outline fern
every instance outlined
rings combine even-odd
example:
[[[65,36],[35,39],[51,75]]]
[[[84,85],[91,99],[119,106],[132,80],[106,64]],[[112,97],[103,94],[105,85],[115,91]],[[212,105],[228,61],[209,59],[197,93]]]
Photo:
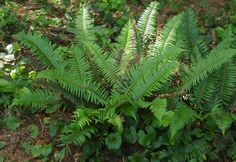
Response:
[[[197,85],[194,89],[194,94],[192,98],[192,101],[194,105],[200,106],[200,104],[202,104],[206,102],[210,102],[213,97],[214,97],[215,91],[215,87],[218,81],[217,77],[216,79],[215,77],[215,73],[213,73],[213,74],[209,76]]]
[[[38,89],[34,91],[31,91],[27,88],[23,88],[18,91],[13,101],[12,105],[19,105],[23,106],[30,107],[32,112],[36,112],[41,109],[39,108],[44,108],[47,106],[54,105],[56,105],[61,106],[57,104],[60,103],[60,97],[55,95],[56,94],[51,93],[47,91],[45,91]]]
[[[170,121],[170,126],[169,130],[171,135],[171,138],[173,138],[179,130],[183,128],[186,125],[192,122],[193,122],[197,115],[196,114],[191,108],[185,106],[181,106],[183,107],[177,108],[175,111],[175,115],[174,113],[173,118],[171,122]]]
[[[93,56],[92,55],[89,51],[87,47],[87,43],[94,43],[95,45],[96,39],[95,34],[93,28],[93,21],[90,16],[87,8],[85,7],[84,7],[80,9],[77,16],[75,20],[75,27],[72,29],[71,29],[73,33],[74,33],[76,38],[75,40],[80,51],[82,55],[87,61],[91,70],[93,75],[98,79],[99,77],[97,68],[93,60]]]
[[[134,66],[130,71],[130,75],[129,80],[132,81],[128,84],[131,86],[127,86],[124,91],[125,91],[125,94],[129,94],[130,97],[134,99],[135,98],[137,99],[143,96],[143,95],[147,95],[151,93],[152,91],[160,89],[165,81],[167,81],[168,77],[169,76],[175,71],[177,67],[177,63],[173,62],[174,63],[168,62],[171,60],[176,60],[174,59],[178,54],[179,52],[177,48],[173,48],[168,50],[152,59],[151,58],[145,61],[142,62],[144,63],[138,66]],[[162,79],[161,77],[161,69],[162,71],[163,72],[167,72],[167,69],[164,69],[169,67],[169,72],[165,74],[163,73],[163,77]]]
[[[117,42],[113,47],[112,50],[112,54],[115,60],[116,60],[115,63],[116,66],[116,63],[119,68],[119,76],[125,76],[128,70],[131,66],[132,65],[132,61],[135,60],[137,54],[137,50],[136,45],[137,44],[136,39],[136,32],[134,28],[134,21],[132,21],[130,20],[122,30]]]
[[[92,74],[89,68],[90,68],[88,63],[81,52],[78,48],[79,47],[72,46],[70,49],[70,54],[71,58],[68,61],[68,68],[70,73],[77,76],[79,80],[90,80],[92,78]]]
[[[96,45],[91,43],[88,43],[87,46],[88,49],[93,56],[94,60],[94,61],[99,68],[99,69],[105,77],[106,80],[113,84],[117,82],[118,82],[118,77],[117,75],[118,71],[118,67],[114,65],[112,66],[111,62],[111,58],[105,53]]]
[[[192,10],[194,9],[188,9],[183,15],[182,22],[180,30],[183,42],[182,48],[184,49],[185,57],[187,57],[192,63],[197,62],[197,60],[207,54],[207,48],[204,42],[202,37],[200,35],[199,26],[197,20],[196,13]]]
[[[201,162],[206,161],[206,156],[210,148],[210,145],[203,139],[198,139],[200,140],[195,140],[190,143],[187,144],[180,148],[175,149],[171,155],[172,157],[171,159],[174,161],[181,161],[185,162],[192,161],[196,161]]]
[[[21,32],[16,35],[16,38],[22,42],[26,47],[30,48],[32,52],[37,58],[39,62],[43,67],[48,68],[59,69],[63,69],[65,66],[65,62],[60,54],[51,43],[48,39],[36,33],[32,34],[33,33],[28,33],[26,34]]]
[[[199,82],[207,77],[207,75],[213,72],[218,69],[225,63],[230,59],[236,54],[236,50],[234,49],[227,48],[230,44],[232,39],[228,38],[221,42],[216,48],[212,50],[208,56],[205,57],[207,58],[201,58],[197,63],[193,64],[191,68],[187,71],[185,76],[184,76],[182,89],[190,89],[191,86],[195,85]]]
[[[149,6],[143,13],[138,22],[138,30],[141,34],[144,40],[148,38],[154,38],[152,37],[156,35],[157,28],[156,30],[156,23],[157,9],[158,3],[156,2],[151,2]]]
[[[157,69],[151,73],[148,74],[148,76],[139,82],[137,82],[134,86],[133,84],[131,89],[129,89],[128,94],[132,99],[141,99],[141,97],[147,96],[151,95],[153,91],[157,90],[161,90],[160,89],[164,83],[168,81],[169,78],[177,68],[178,64],[175,62],[170,62],[163,65],[163,66],[158,69]]]
[[[232,61],[228,61],[230,62],[225,63],[219,72],[219,78],[220,78],[218,83],[216,87],[217,91],[217,93],[216,97],[218,98],[219,102],[223,104],[224,105],[228,105],[230,102],[235,92],[236,84],[236,65]]]
[[[97,139],[101,141],[92,154],[96,154],[101,147],[105,146],[114,151],[121,147],[123,137],[128,137],[132,126],[132,143],[137,142],[147,149],[144,156],[148,161],[154,160],[157,155],[158,160],[187,161],[205,161],[210,145],[202,138],[212,134],[211,139],[215,132],[217,125],[224,135],[226,130],[230,128],[236,117],[223,109],[231,104],[235,95],[236,78],[235,59],[236,50],[232,45],[232,39],[229,35],[214,49],[209,52],[199,29],[196,16],[193,10],[188,10],[185,14],[180,14],[169,20],[161,31],[157,31],[156,17],[158,3],[153,2],[145,11],[138,22],[137,27],[134,20],[130,20],[122,30],[117,40],[110,49],[104,49],[98,45],[94,30],[94,25],[87,8],[81,8],[75,20],[75,26],[72,30],[75,35],[75,41],[66,52],[66,57],[61,56],[49,40],[38,34],[27,34],[21,33],[16,36],[26,47],[30,48],[40,63],[47,69],[39,72],[33,83],[36,90],[32,91],[26,88],[20,90],[15,96],[13,104],[32,107],[38,110],[54,105],[59,106],[65,98],[70,100],[68,105],[75,109],[72,121],[63,131],[60,141],[68,148],[70,144],[83,145],[92,145]],[[191,124],[201,118],[202,127],[191,132]],[[10,84],[4,80],[0,80],[0,89],[9,88]],[[180,57],[181,52],[189,62],[182,62]],[[180,85],[180,91],[175,92],[175,85]],[[177,136],[184,134],[184,138]],[[156,35],[156,41],[152,40]],[[199,110],[205,107],[205,111]],[[209,124],[213,128],[208,128]],[[206,130],[206,134],[201,133]],[[90,138],[93,142],[88,142]],[[167,152],[163,151],[166,147]],[[181,92],[192,89],[187,92]],[[43,87],[45,90],[39,89]]]
[[[79,129],[79,128],[76,123],[72,123],[68,126],[70,127],[64,131],[64,135],[61,136],[60,139],[61,142],[67,145],[71,144],[80,145],[80,146],[85,143],[86,140],[92,137],[92,133],[93,134],[95,133],[95,129],[91,127],[87,127],[83,129]]]
[[[89,126],[93,119],[94,120],[99,116],[97,115],[101,115],[102,114],[98,111],[100,110],[86,108],[80,107],[79,109],[78,107],[74,113],[74,117],[73,115],[74,118],[73,123],[77,125],[80,129],[82,129],[86,126]]]
[[[179,14],[179,15],[172,18],[166,23],[160,34],[160,36],[156,43],[157,48],[155,47],[160,53],[169,48],[174,46],[177,40],[178,36],[177,32],[179,28],[181,22],[182,16],[182,14]]]
[[[48,71],[43,71],[38,74],[37,78],[46,78],[53,81],[58,81],[61,86],[65,89],[79,97],[84,98],[88,101],[92,101],[90,102],[105,104],[106,100],[108,97],[108,95],[105,90],[100,87],[96,82],[80,80],[77,79],[76,76],[68,74],[67,72],[60,71],[46,70]]]
[[[226,130],[231,127],[232,122],[235,120],[235,115],[225,112],[224,112],[222,108],[221,108],[217,105],[212,109],[211,114],[212,118],[216,121],[216,123],[222,132],[224,136]]]
[[[167,103],[166,99],[160,99],[159,98],[155,99],[152,103],[152,106],[150,106],[150,109],[156,118],[160,121],[162,121],[162,117],[166,114],[167,108],[166,110],[167,104]]]

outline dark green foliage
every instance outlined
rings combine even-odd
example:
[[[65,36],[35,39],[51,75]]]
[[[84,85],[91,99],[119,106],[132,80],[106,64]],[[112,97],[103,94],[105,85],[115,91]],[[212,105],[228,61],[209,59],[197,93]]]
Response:
[[[216,151],[223,159],[222,150],[217,148],[220,144],[213,145],[216,139],[235,140],[233,136],[227,136],[229,129],[236,119],[235,115],[229,111],[235,97],[236,75],[235,60],[236,50],[233,44],[234,38],[232,32],[225,37],[216,47],[210,50],[200,32],[194,11],[190,9],[168,20],[162,30],[157,29],[156,24],[157,8],[158,4],[154,1],[144,12],[137,25],[134,20],[128,21],[117,40],[109,50],[100,46],[97,41],[93,22],[86,7],[81,8],[75,20],[75,26],[73,30],[75,37],[75,43],[70,46],[63,55],[50,41],[39,34],[31,34],[20,33],[15,37],[33,52],[42,68],[35,79],[34,84],[29,88],[24,87],[16,94],[12,106],[26,106],[33,112],[52,106],[62,107],[66,105],[72,109],[74,113],[72,121],[61,130],[60,142],[63,149],[55,156],[59,161],[70,151],[70,145],[79,145],[83,151],[82,156],[83,160],[100,159],[100,151],[107,149],[119,158],[123,154],[131,161],[139,160],[144,161],[204,161],[215,158]],[[1,80],[0,90],[12,91],[7,81]],[[229,158],[234,159],[233,148],[228,149],[226,145]],[[51,153],[48,147],[48,151],[40,153],[44,156]],[[45,146],[35,146],[40,151]],[[132,149],[126,151],[124,150],[132,145]],[[55,136],[55,132],[51,131],[51,136]],[[50,130],[55,126],[51,123]],[[229,144],[234,146],[236,142]]]

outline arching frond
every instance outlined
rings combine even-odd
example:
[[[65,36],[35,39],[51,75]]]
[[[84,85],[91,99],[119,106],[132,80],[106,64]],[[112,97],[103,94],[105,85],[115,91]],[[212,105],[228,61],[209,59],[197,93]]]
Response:
[[[169,20],[168,21],[165,25],[160,34],[160,36],[158,40],[157,39],[156,44],[154,48],[154,49],[160,52],[161,52],[169,48],[174,46],[177,40],[178,36],[177,31],[179,28],[182,21],[182,14],[180,14],[174,17]]]
[[[89,13],[88,9],[85,7],[84,7],[80,9],[75,20],[75,27],[71,30],[75,33],[76,39],[75,41],[79,44],[80,48],[86,49],[86,43],[91,42],[95,42],[96,40],[96,39],[93,27],[95,26],[93,24],[94,22],[90,16]]]
[[[120,36],[118,37],[118,41],[114,46],[112,50],[112,54],[115,60],[119,60],[117,61],[115,61],[119,68],[119,74],[120,76],[124,76],[133,63],[132,62],[133,60],[134,62],[137,54],[136,41],[136,36],[134,26],[134,22],[130,21],[129,21],[122,30]]]
[[[196,62],[198,59],[198,58],[202,57],[207,54],[207,48],[205,44],[205,43],[200,35],[200,31],[198,23],[196,14],[194,10],[192,9],[188,9],[183,15],[182,21],[180,29],[180,33],[183,40],[183,44],[182,46],[184,50],[184,54],[187,59],[192,62]]]
[[[83,129],[79,129],[81,128],[75,123],[71,123],[69,126],[69,128],[64,131],[64,135],[61,136],[60,139],[61,142],[67,145],[69,144],[73,144],[80,145],[80,146],[86,142],[86,140],[91,138],[94,133],[95,135],[95,131],[96,129],[92,127],[87,127]]]
[[[200,106],[200,104],[206,102],[210,102],[210,101],[213,97],[215,94],[215,87],[217,83],[218,79],[218,78],[215,77],[214,72],[213,74],[209,76],[197,85],[194,89],[194,94],[192,98],[192,103],[195,105]]]
[[[46,38],[39,34],[35,33],[34,34],[30,33],[24,34],[26,33],[21,32],[16,35],[17,39],[21,41],[26,47],[30,48],[33,54],[34,55],[36,56],[40,64],[44,66],[42,67],[48,68],[59,69],[63,69],[65,66],[65,62],[60,54],[60,53],[55,50],[55,46]]]
[[[183,127],[191,122],[195,119],[196,115],[195,111],[190,108],[186,106],[182,106],[178,108],[175,111],[174,116],[173,114],[173,119],[171,120],[169,129],[171,136],[171,138],[173,138],[179,130],[183,128]]]
[[[79,97],[83,98],[88,101],[90,101],[96,103],[105,104],[106,100],[108,97],[108,95],[104,89],[102,89],[100,85],[95,82],[87,80],[88,81],[81,80],[77,80],[79,79],[75,76],[70,74],[67,73],[69,72],[59,71],[48,70],[46,71],[40,72],[37,77],[38,78],[45,78],[54,81],[58,81],[61,86],[62,87],[67,90],[73,94],[77,95]]]
[[[74,119],[73,118],[73,123],[75,124],[82,129],[86,126],[89,126],[92,121],[95,120],[96,120],[97,116],[101,115],[100,111],[98,109],[94,109],[82,107],[79,108],[78,107],[74,113],[73,117]]]
[[[34,113],[35,112],[39,110],[41,109],[39,108],[44,108],[47,106],[52,105],[56,105],[60,106],[60,97],[54,94],[47,91],[41,90],[39,89],[32,91],[27,88],[22,88],[24,89],[21,89],[17,92],[12,104],[13,106],[16,105],[25,106],[31,108],[30,111]]]
[[[141,79],[137,80],[139,81],[134,80],[132,81],[136,83],[134,84],[130,84],[130,86],[127,91],[128,95],[133,99],[136,100],[140,99],[145,96],[151,95],[153,91],[159,90],[165,82],[167,82],[169,78],[177,68],[178,67],[178,63],[176,62],[165,62],[161,67],[152,69],[151,71],[147,73],[147,75]]]
[[[74,46],[73,45],[70,49],[70,54],[71,58],[68,61],[69,72],[73,75],[75,75],[81,80],[88,80],[92,78],[92,76],[89,65],[87,61],[83,55],[81,50],[78,48]]]
[[[104,53],[100,47],[92,43],[88,43],[87,46],[87,47],[89,51],[92,55],[94,59],[95,64],[97,65],[99,69],[105,77],[106,80],[113,84],[117,82],[118,82],[119,79],[117,75],[119,71],[117,66],[112,63],[111,58],[106,54],[108,53]]]
[[[156,36],[157,28],[156,30],[157,18],[157,8],[158,4],[157,2],[153,2],[151,3],[150,3],[149,7],[145,9],[145,10],[141,16],[138,22],[138,30],[142,36],[144,40],[148,38],[152,38]]]
[[[95,35],[93,21],[90,16],[87,8],[85,7],[84,7],[80,9],[76,17],[75,22],[75,26],[72,30],[72,31],[75,35],[76,38],[75,41],[77,44],[78,48],[81,52],[82,55],[88,63],[89,65],[93,75],[98,79],[98,71],[96,66],[93,60],[92,54],[89,52],[87,44],[89,43],[93,43],[96,44],[96,37]]]
[[[206,156],[211,147],[205,139],[196,139],[198,140],[194,140],[189,143],[186,144],[181,147],[173,148],[170,151],[170,156],[172,161],[179,161],[184,162],[195,161],[202,162],[206,160]]]
[[[125,93],[129,93],[131,94],[136,90],[134,89],[139,90],[135,88],[144,88],[147,81],[147,80],[152,81],[148,79],[154,79],[156,78],[152,78],[156,75],[158,75],[158,70],[165,64],[170,64],[171,60],[172,62],[175,67],[171,73],[172,74],[177,65],[174,61],[180,52],[181,51],[177,48],[171,48],[161,53],[163,54],[158,55],[154,58],[150,58],[142,63],[141,65],[138,65],[131,68],[129,78],[130,82],[127,85],[125,89],[124,88]],[[135,94],[139,96],[142,93],[138,94],[139,93]]]
[[[217,91],[216,92],[216,97],[219,101],[221,103],[224,105],[229,105],[232,98],[236,91],[236,64],[232,61],[230,61],[224,64],[219,72],[219,81],[217,86],[216,87]]]
[[[202,58],[196,63],[187,71],[185,76],[184,76],[182,89],[188,89],[193,85],[195,85],[200,81],[206,78],[208,74],[209,74],[218,69],[231,58],[236,54],[236,49],[230,49],[229,47],[231,43],[232,39],[230,38],[228,38],[221,42],[216,48],[212,50],[208,56],[205,57],[207,58]]]
[[[216,123],[219,128],[222,132],[223,136],[224,135],[226,130],[231,127],[231,125],[235,119],[233,118],[235,118],[234,114],[228,113],[230,112],[225,112],[219,105],[215,105],[212,110],[211,112],[211,116]]]

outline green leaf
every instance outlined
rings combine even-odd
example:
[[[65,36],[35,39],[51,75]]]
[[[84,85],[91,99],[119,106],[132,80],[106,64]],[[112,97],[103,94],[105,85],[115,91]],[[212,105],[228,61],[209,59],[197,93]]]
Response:
[[[154,2],[150,3],[149,7],[146,9],[145,10],[140,18],[138,22],[138,30],[142,35],[143,39],[145,39],[147,37],[152,37],[156,35],[156,31],[157,11],[158,4],[157,2]]]
[[[136,114],[137,108],[131,105],[126,105],[128,106],[122,106],[120,109],[122,114],[126,115],[124,116],[129,116],[135,119],[136,121],[137,119],[136,118]]]
[[[6,143],[7,142],[1,141],[0,141],[0,150],[4,148]]]
[[[37,157],[41,155],[41,153],[42,145],[34,145],[31,150],[31,153],[33,157]]]
[[[20,142],[20,148],[26,153],[30,155],[31,149],[33,145],[28,142]]]
[[[176,109],[172,120],[170,124],[170,129],[169,129],[171,134],[171,138],[173,138],[177,132],[183,128],[184,126],[193,121],[194,121],[195,117],[196,117],[196,113],[190,108],[186,106],[181,106],[183,107],[180,107]]]
[[[120,148],[122,142],[121,135],[118,133],[110,133],[107,137],[105,141],[105,143],[109,150],[116,150]]]
[[[137,139],[137,135],[138,135],[136,131],[135,127],[131,126],[130,128],[125,128],[124,131],[124,136],[127,141],[131,143],[135,143]]]
[[[233,121],[233,117],[232,114],[229,113],[224,111],[223,109],[217,106],[216,106],[212,109],[211,114],[212,118],[214,119],[218,127],[219,127],[223,134],[224,135],[226,130],[231,127],[232,124],[234,120]]]
[[[143,146],[145,147],[149,147],[156,138],[156,132],[154,128],[150,126],[147,126],[149,127],[145,127],[147,128],[145,129],[147,133],[144,132],[144,130],[139,130],[138,135],[138,143]]]
[[[39,134],[39,132],[38,127],[34,124],[32,124],[28,126],[28,130],[30,134],[30,135],[32,138],[36,138]]]
[[[50,121],[48,128],[49,126],[49,134],[51,137],[55,137],[59,129],[59,125],[58,121],[54,120],[55,121]]]
[[[155,138],[152,142],[152,148],[156,149],[160,147],[162,144],[163,140],[162,136],[157,137],[159,138]]]
[[[114,126],[115,126],[118,132],[123,132],[123,122],[120,116],[113,116],[112,118],[107,121],[112,124]]]
[[[4,162],[4,158],[1,154],[0,157],[0,162]]]
[[[65,152],[66,152],[65,148],[61,150],[60,151],[55,153],[54,155],[55,159],[55,161],[59,161],[63,160],[63,159],[65,156]]]
[[[49,145],[34,145],[31,150],[31,153],[33,157],[37,157],[41,155],[44,155],[42,156],[46,157],[51,154],[52,150],[52,144],[47,144]]]
[[[167,110],[166,108],[167,106],[167,101],[166,99],[162,99],[158,98],[156,99],[152,102],[152,106],[150,108],[156,118],[160,121],[162,120],[162,118],[165,114]]]
[[[16,129],[20,127],[20,123],[18,119],[16,117],[10,116],[5,119],[7,127],[7,128],[15,131]]]
[[[0,92],[14,92],[15,88],[15,84],[12,83],[4,79],[1,79],[0,77]]]
[[[147,162],[147,161],[142,154],[138,153],[136,153],[132,154],[132,155],[128,157],[128,161],[131,162]]]
[[[47,144],[49,145],[43,145],[41,150],[41,154],[45,157],[51,154],[52,152],[52,144]]]
[[[51,105],[46,108],[46,113],[52,113],[56,112],[61,105],[62,104],[53,104],[55,105]]]

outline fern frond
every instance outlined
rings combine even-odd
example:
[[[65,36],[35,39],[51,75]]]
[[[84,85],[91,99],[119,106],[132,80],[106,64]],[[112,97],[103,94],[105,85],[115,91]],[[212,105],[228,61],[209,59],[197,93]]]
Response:
[[[219,101],[221,103],[224,105],[229,105],[232,98],[236,91],[236,64],[232,61],[228,61],[230,62],[225,63],[222,67],[219,73],[219,81],[217,87],[216,85],[217,92],[216,97]]]
[[[70,54],[71,58],[68,61],[68,65],[69,71],[72,75],[76,75],[80,80],[88,80],[92,78],[92,76],[89,65],[87,61],[84,57],[82,53],[82,51],[80,51],[80,49],[74,46],[73,45],[70,49]]]
[[[164,83],[168,81],[169,78],[177,68],[178,67],[178,63],[176,62],[168,62],[164,64],[159,68],[157,68],[149,72],[148,73],[145,77],[138,81],[135,81],[134,79],[135,84],[131,84],[131,87],[129,87],[127,92],[130,97],[135,100],[141,99],[141,97],[147,96],[152,94],[152,92],[160,89]]]
[[[86,140],[87,140],[92,137],[92,136],[95,132],[95,129],[92,127],[87,127],[83,129],[80,129],[76,123],[72,123],[68,126],[70,127],[64,132],[65,134],[60,137],[60,141],[65,144],[67,145],[72,144],[78,145],[80,146],[86,142]]]
[[[72,31],[75,35],[75,41],[77,44],[78,48],[83,56],[87,61],[89,65],[93,75],[98,79],[99,78],[97,73],[98,73],[97,67],[93,61],[93,58],[87,47],[87,43],[92,43],[96,44],[96,37],[95,35],[93,21],[90,16],[89,13],[88,9],[85,7],[84,7],[80,9],[76,17],[75,22],[75,26],[72,30],[71,28]]]
[[[167,110],[166,108],[167,106],[167,100],[165,99],[160,99],[158,98],[153,101],[151,107],[150,105],[150,109],[156,118],[160,121],[162,120],[162,118],[165,114]]]
[[[75,124],[81,129],[85,128],[85,126],[89,126],[92,121],[96,119],[98,115],[101,115],[100,111],[98,109],[94,109],[81,107],[79,108],[77,108],[75,112],[74,110],[73,121],[74,125]]]
[[[21,32],[16,35],[16,38],[22,42],[26,47],[30,48],[33,54],[34,55],[36,56],[39,62],[44,68],[63,69],[65,66],[65,62],[60,54],[60,53],[55,50],[55,46],[46,38],[39,34],[35,33],[34,34],[30,33],[24,34],[26,33]]]
[[[16,87],[17,86],[13,83],[7,80],[0,78],[0,92],[14,92]]]
[[[197,17],[195,11],[192,9],[188,9],[183,15],[182,21],[180,29],[181,29],[180,31],[183,41],[183,46],[185,57],[192,62],[196,62],[198,59],[198,58],[202,57],[207,54],[207,48],[203,40],[200,35],[200,32]]]
[[[218,127],[219,127],[223,134],[224,135],[226,130],[231,127],[232,122],[233,124],[234,119],[233,114],[226,112],[220,107],[218,106],[220,105],[214,105],[216,106],[212,109],[211,114],[212,117],[215,121]]]
[[[182,21],[182,14],[180,14],[170,19],[166,24],[162,30],[159,38],[156,42],[156,44],[154,48],[156,50],[157,48],[157,51],[162,52],[166,49],[174,46],[177,40],[178,36],[177,31],[179,28]]]
[[[210,102],[211,98],[212,99],[215,94],[215,87],[217,83],[218,79],[215,77],[214,72],[213,74],[209,76],[197,85],[194,89],[194,94],[192,98],[192,101],[194,105],[200,106],[200,104],[206,102]]]
[[[195,161],[201,162],[206,161],[206,156],[210,148],[210,146],[207,141],[206,141],[203,139],[199,139],[192,141],[193,142],[187,144],[180,148],[175,148],[175,150],[171,153],[171,157],[172,161],[180,161],[184,162]]]
[[[190,89],[191,85],[195,85],[207,77],[207,75],[218,69],[231,58],[236,54],[236,49],[233,49],[227,48],[230,44],[231,43],[231,39],[229,38],[221,42],[216,48],[212,50],[208,56],[205,57],[207,58],[202,58],[196,63],[187,71],[185,76],[184,76],[182,89],[184,90],[186,89]]]
[[[37,111],[41,108],[44,108],[50,105],[58,105],[56,104],[60,103],[60,97],[54,94],[47,91],[45,91],[38,89],[34,91],[30,91],[28,88],[24,88],[22,89],[21,89],[17,92],[12,104],[13,106],[17,105],[29,107],[33,113]]]
[[[115,61],[117,65],[119,68],[119,74],[120,76],[124,76],[128,70],[132,63],[136,57],[137,53],[136,43],[136,37],[134,26],[134,22],[130,21],[129,21],[122,30],[120,36],[118,37],[118,41],[114,46],[112,50],[112,54],[115,60],[119,60],[117,61]]]
[[[106,100],[108,97],[108,95],[105,90],[101,88],[102,87],[95,82],[91,81],[78,80],[76,76],[69,74],[67,73],[69,72],[58,71],[48,70],[46,71],[40,72],[37,77],[38,78],[45,78],[54,81],[58,81],[61,87],[62,87],[67,90],[73,94],[77,95],[77,96],[85,99],[92,102],[97,103],[105,104]]]
[[[157,9],[158,3],[156,2],[152,2],[146,10],[145,8],[145,10],[141,16],[138,22],[138,30],[141,34],[144,40],[148,38],[154,38],[152,37],[156,35],[157,28],[156,30],[157,18],[156,20],[157,13]]]
[[[105,77],[106,80],[113,84],[117,82],[118,82],[119,79],[117,75],[119,71],[117,66],[114,64],[112,62],[110,57],[100,49],[100,47],[95,44],[91,43],[88,43],[87,46],[88,49],[92,55],[94,59],[93,59],[95,63],[98,67],[99,69]]]
[[[142,92],[138,90],[140,90],[146,86],[147,86],[147,81],[149,80],[149,83],[152,81],[148,79],[152,79],[150,78],[155,79],[154,76],[157,75],[158,75],[158,68],[161,68],[163,64],[170,64],[170,61],[175,59],[179,52],[180,52],[178,48],[171,48],[156,56],[156,58],[151,58],[145,61],[140,65],[135,66],[131,68],[129,78],[130,81],[124,90],[126,94],[130,94],[133,97],[137,99],[138,95],[139,97],[141,93],[139,95],[138,92]],[[173,62],[172,67],[173,65],[177,66],[174,61]],[[176,67],[171,70],[173,70],[171,73],[176,69]]]
[[[186,125],[193,121],[195,119],[196,115],[195,111],[190,108],[186,106],[182,106],[176,109],[174,114],[173,117],[172,121],[170,123],[169,132],[170,130],[171,138],[173,138],[176,134],[176,133]]]

